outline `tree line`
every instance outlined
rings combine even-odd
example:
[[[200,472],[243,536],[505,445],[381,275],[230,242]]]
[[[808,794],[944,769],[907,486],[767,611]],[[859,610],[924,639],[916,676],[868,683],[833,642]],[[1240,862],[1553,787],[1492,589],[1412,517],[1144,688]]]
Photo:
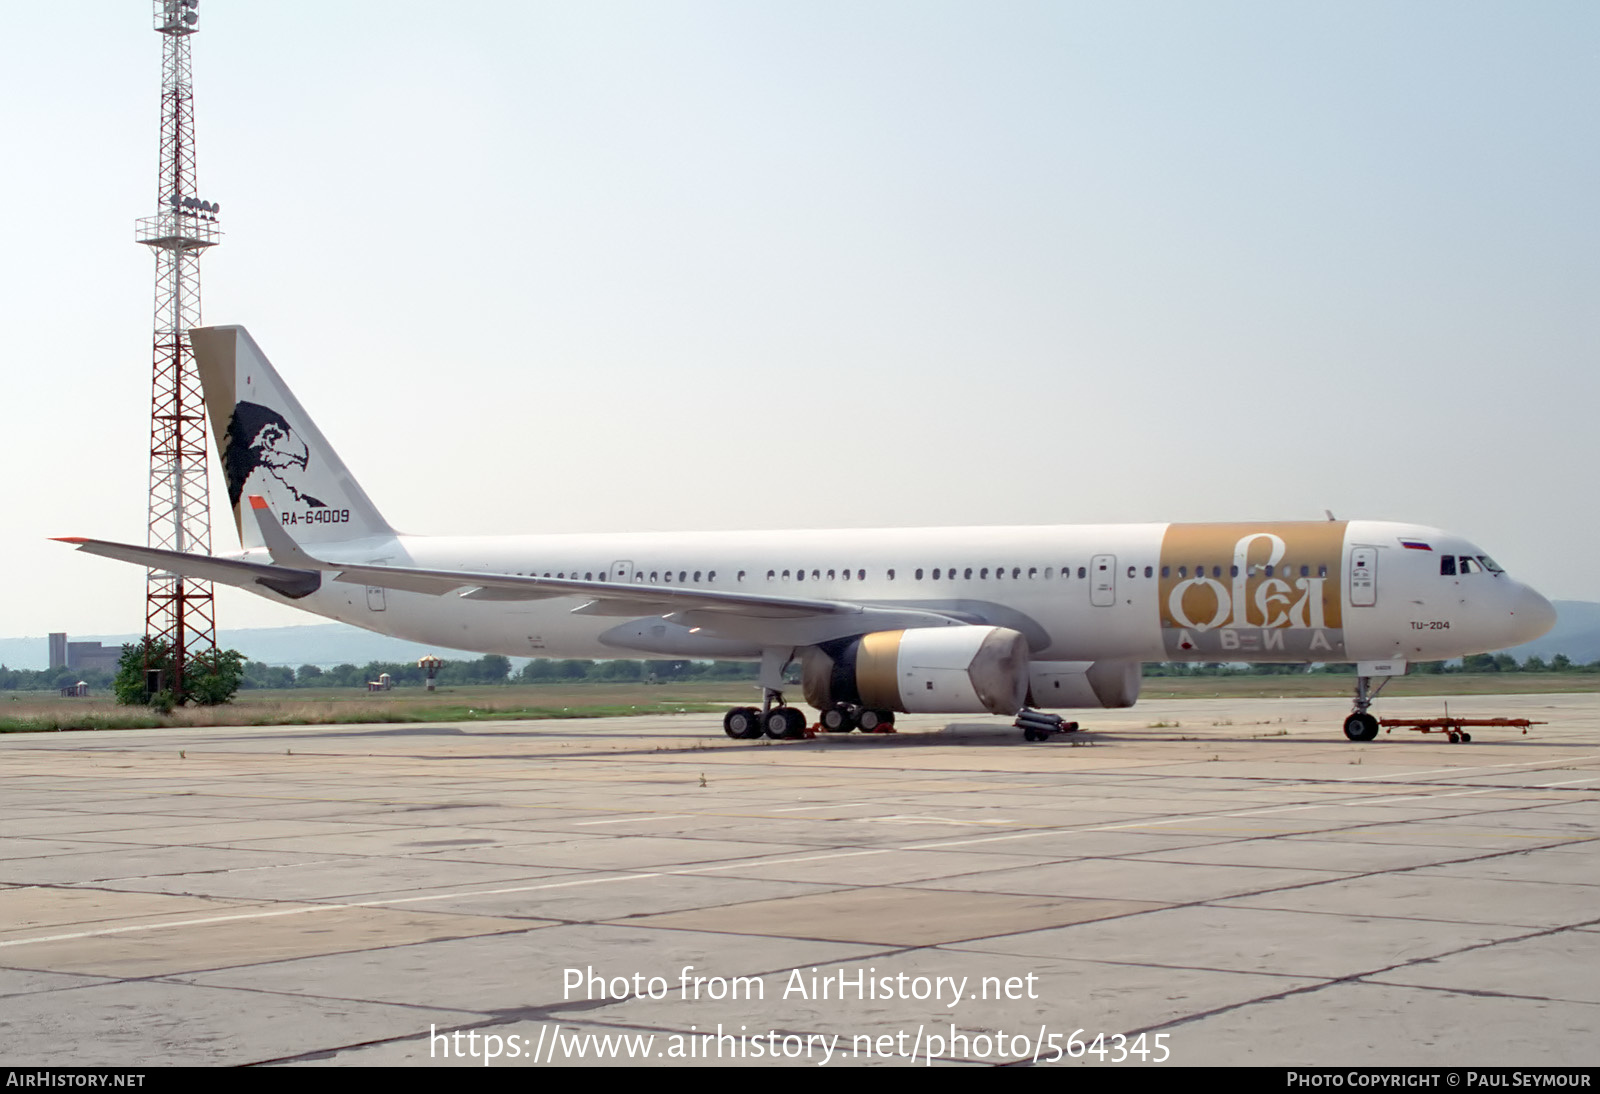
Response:
[[[1436,661],[1410,663],[1410,674],[1480,674],[1501,672],[1510,673],[1600,673],[1600,660],[1585,664],[1574,662],[1564,654],[1557,654],[1548,662],[1534,654],[1520,663],[1512,656],[1502,653],[1470,655],[1457,662]],[[1147,677],[1320,674],[1354,675],[1354,663],[1261,663],[1248,665],[1218,662],[1161,662],[1144,664],[1143,675]]]
[[[754,663],[725,661],[534,659],[514,673],[509,658],[492,654],[477,659],[444,661],[434,677],[440,686],[485,685],[529,685],[590,682],[670,682],[756,679],[759,667]],[[364,687],[387,673],[393,686],[422,686],[427,673],[413,662],[370,662],[363,665],[343,664],[327,669],[307,664],[297,669],[246,661],[242,685],[245,689],[340,687]]]
[[[477,659],[445,661],[435,676],[441,686],[486,685],[532,685],[589,682],[639,682],[732,681],[757,679],[756,663],[727,661],[535,659],[514,672],[509,658],[491,654]],[[307,664],[297,668],[242,660],[235,671],[231,658],[220,666],[225,685],[237,675],[237,687],[245,690],[311,688],[363,688],[386,672],[395,686],[421,686],[427,676],[414,662],[369,662],[360,666],[347,663],[328,668]],[[1409,671],[1420,674],[1547,673],[1600,673],[1600,660],[1582,665],[1559,653],[1548,661],[1533,655],[1520,662],[1508,654],[1471,655],[1456,663],[1434,662],[1412,663]],[[1354,674],[1352,664],[1253,664],[1162,662],[1144,664],[1143,674],[1148,677],[1251,675]],[[83,681],[94,691],[112,690],[116,679],[113,673],[82,669],[13,670],[0,664],[0,691],[56,690]],[[142,679],[130,675],[124,686],[142,687]]]

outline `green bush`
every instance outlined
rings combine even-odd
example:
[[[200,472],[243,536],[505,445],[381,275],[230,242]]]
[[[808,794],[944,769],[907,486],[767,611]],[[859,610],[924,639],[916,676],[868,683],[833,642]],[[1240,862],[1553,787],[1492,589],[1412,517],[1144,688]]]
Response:
[[[218,705],[231,701],[244,678],[244,658],[237,650],[213,650],[202,652],[189,660],[180,691],[174,691],[175,670],[172,646],[164,640],[146,638],[139,642],[124,644],[112,688],[117,702],[127,705],[150,705],[164,712],[191,702],[201,705]],[[163,670],[163,690],[153,696],[145,688],[145,672],[147,668]]]

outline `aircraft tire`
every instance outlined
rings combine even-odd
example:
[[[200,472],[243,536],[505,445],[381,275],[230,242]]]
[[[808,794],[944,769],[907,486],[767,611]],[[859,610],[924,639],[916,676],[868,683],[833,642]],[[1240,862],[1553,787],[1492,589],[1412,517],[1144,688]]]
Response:
[[[862,709],[856,715],[855,719],[857,727],[864,733],[872,733],[894,725],[895,715],[893,711]]]
[[[726,735],[733,739],[752,739],[761,735],[762,730],[758,710],[748,707],[737,707],[729,710],[724,718],[724,730]]]
[[[1366,742],[1376,739],[1380,728],[1377,719],[1369,714],[1352,714],[1344,722],[1344,732],[1347,738],[1354,742]]]
[[[802,736],[805,728],[805,719],[803,713],[794,708],[784,707],[770,711],[766,719],[765,732],[768,737],[774,739],[790,739]]]
[[[832,733],[848,733],[857,726],[848,708],[843,707],[832,707],[821,711],[819,721],[826,731]]]

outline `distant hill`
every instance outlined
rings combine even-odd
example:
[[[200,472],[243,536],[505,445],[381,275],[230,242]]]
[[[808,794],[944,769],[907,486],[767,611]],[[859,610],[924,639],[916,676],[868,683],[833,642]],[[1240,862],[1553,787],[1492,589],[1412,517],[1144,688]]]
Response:
[[[248,660],[295,667],[310,663],[324,668],[344,663],[362,665],[371,661],[412,662],[429,653],[448,659],[476,660],[482,654],[425,645],[380,635],[347,624],[330,623],[299,626],[219,631],[219,646],[240,650]],[[48,641],[47,637],[0,638],[0,663],[10,668],[40,670],[48,667]],[[97,641],[111,646],[138,640],[138,635],[71,635],[72,641]],[[512,659],[519,665],[528,659]]]

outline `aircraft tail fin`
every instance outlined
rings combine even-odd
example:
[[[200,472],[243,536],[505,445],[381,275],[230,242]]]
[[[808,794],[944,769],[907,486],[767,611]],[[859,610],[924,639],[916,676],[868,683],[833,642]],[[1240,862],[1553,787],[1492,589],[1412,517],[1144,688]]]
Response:
[[[194,328],[190,334],[237,531],[245,548],[265,546],[257,521],[244,519],[243,506],[248,495],[261,495],[301,544],[328,543],[394,533],[248,333],[241,325]]]

